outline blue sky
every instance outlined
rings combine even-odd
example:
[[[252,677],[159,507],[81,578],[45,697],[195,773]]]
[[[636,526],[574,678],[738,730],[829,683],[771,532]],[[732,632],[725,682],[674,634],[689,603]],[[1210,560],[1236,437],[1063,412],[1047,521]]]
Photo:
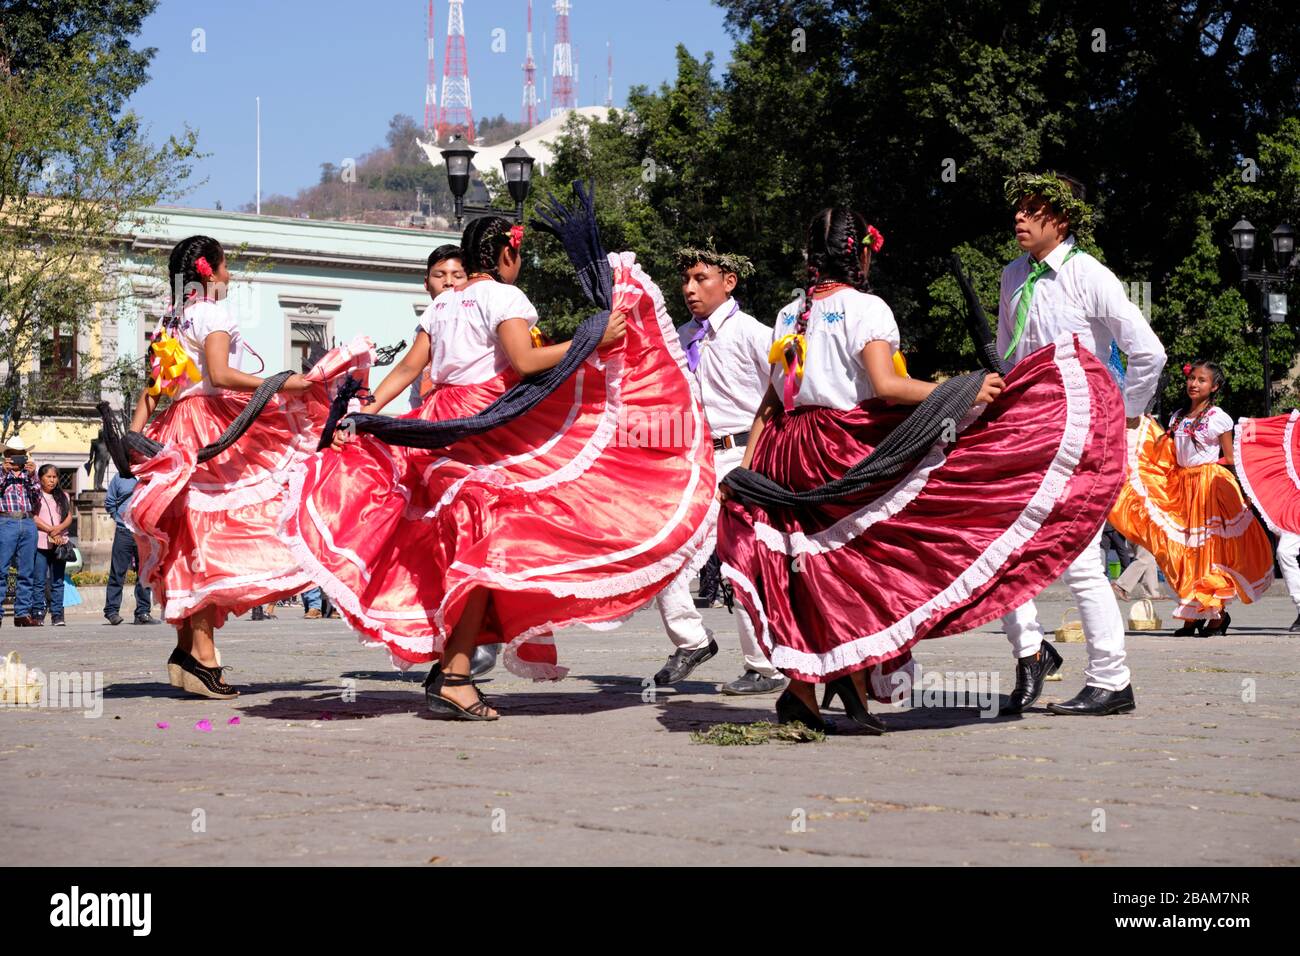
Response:
[[[262,195],[291,194],[318,180],[320,163],[354,158],[383,143],[390,118],[405,112],[422,124],[426,63],[426,0],[225,0],[203,4],[164,0],[146,23],[136,45],[157,47],[148,82],[130,101],[157,140],[187,124],[198,130],[201,150],[212,154],[198,165],[194,181],[206,180],[181,201],[186,205],[211,208],[219,199],[227,210],[253,200],[255,185],[255,97],[262,97]],[[607,38],[614,46],[615,105],[622,105],[632,84],[657,85],[675,75],[674,50],[679,41],[698,57],[711,49],[722,67],[733,44],[723,28],[723,12],[706,0],[572,0],[571,34],[579,56],[579,105],[590,105],[605,100]],[[467,52],[475,117],[501,113],[516,121],[521,111],[526,0],[464,0]],[[551,65],[541,52],[542,30],[553,41],[554,15],[550,0],[534,0],[534,54],[538,64],[538,96]],[[436,61],[441,91],[448,3],[435,0],[437,31]],[[505,52],[493,52],[493,30],[504,29]],[[194,30],[202,29],[206,52],[194,52]]]

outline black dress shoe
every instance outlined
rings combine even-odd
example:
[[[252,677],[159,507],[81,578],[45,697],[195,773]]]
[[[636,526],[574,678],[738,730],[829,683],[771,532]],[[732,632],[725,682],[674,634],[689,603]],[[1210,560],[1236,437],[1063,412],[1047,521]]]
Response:
[[[1062,663],[1062,657],[1050,643],[1043,642],[1035,655],[1018,659],[1016,684],[1005,705],[1000,708],[999,715],[1015,715],[1021,713],[1035,702],[1041,694],[1045,680],[1059,669]]]
[[[1300,632],[1300,615],[1298,615],[1295,621],[1289,628],[1289,632],[1295,633]]]
[[[795,722],[801,723],[806,727],[826,733],[833,733],[834,725],[806,707],[806,706],[788,687],[776,701],[776,711],[778,719],[778,723],[783,725]]]
[[[1185,637],[1200,633],[1206,626],[1207,621],[1201,620],[1187,620],[1182,626],[1173,632],[1173,636]]]
[[[677,650],[669,658],[665,665],[653,677],[654,686],[669,686],[683,681],[701,664],[718,654],[718,644],[711,638],[707,646],[696,650]]]
[[[1135,710],[1135,701],[1131,684],[1121,690],[1113,691],[1089,685],[1071,700],[1061,703],[1052,703],[1046,706],[1049,712],[1061,715],[1093,715],[1102,716],[1129,712]]]
[[[846,675],[828,683],[828,697],[838,696],[845,710],[846,715],[857,725],[872,735],[882,735],[886,730],[886,726],[880,718],[870,713],[866,703],[859,694],[851,676]]]
[[[477,678],[491,671],[496,665],[499,652],[502,645],[499,643],[494,644],[476,646],[471,658],[470,676]]]
[[[769,677],[752,670],[747,669],[742,676],[721,686],[721,693],[728,695],[755,695],[771,693],[781,690],[786,686],[787,680],[779,674]]]
[[[1231,622],[1230,614],[1225,610],[1218,622],[1208,622],[1201,632],[1198,636],[1203,637],[1207,637],[1225,634]]]
[[[136,617],[133,622],[136,625],[154,625],[159,623],[159,621],[150,615],[143,615],[145,616]]]
[[[115,612],[105,617],[110,625],[119,625],[122,623],[123,619],[120,614]]]

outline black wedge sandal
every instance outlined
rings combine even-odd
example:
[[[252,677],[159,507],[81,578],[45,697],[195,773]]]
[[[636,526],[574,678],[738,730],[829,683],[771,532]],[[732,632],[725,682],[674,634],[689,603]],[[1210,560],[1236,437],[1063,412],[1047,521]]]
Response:
[[[222,674],[227,668],[220,665],[213,667],[203,665],[191,655],[178,652],[185,656],[175,662],[179,668],[180,688],[192,694],[213,699],[232,699],[239,696],[239,691],[224,681]],[[168,665],[170,678],[173,660],[169,659]]]
[[[430,711],[439,717],[445,719],[475,721],[491,721],[499,719],[500,714],[490,714],[486,696],[476,686],[477,682],[469,675],[452,674],[437,668],[430,676],[425,685],[426,703]],[[460,687],[469,686],[474,688],[478,700],[466,708],[441,694],[443,687]]]

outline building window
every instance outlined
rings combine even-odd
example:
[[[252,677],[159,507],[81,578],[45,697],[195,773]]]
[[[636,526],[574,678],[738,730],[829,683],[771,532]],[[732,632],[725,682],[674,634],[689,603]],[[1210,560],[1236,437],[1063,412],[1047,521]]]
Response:
[[[66,379],[75,379],[77,374],[77,334],[75,328],[58,322],[40,344],[40,368],[43,375]]]
[[[290,350],[289,357],[290,367],[306,373],[333,345],[329,322],[324,320],[293,319],[290,325]]]

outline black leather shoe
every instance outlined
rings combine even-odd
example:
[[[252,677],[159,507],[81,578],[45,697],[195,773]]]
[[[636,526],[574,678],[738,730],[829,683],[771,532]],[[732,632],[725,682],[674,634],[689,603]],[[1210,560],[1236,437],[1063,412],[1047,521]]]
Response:
[[[1203,620],[1187,620],[1181,627],[1174,631],[1172,636],[1184,637],[1199,634],[1203,631],[1206,626],[1207,622]]]
[[[728,695],[757,695],[771,693],[784,689],[787,683],[786,679],[779,675],[769,677],[748,669],[740,677],[721,686],[721,693]]]
[[[1059,669],[1062,663],[1062,657],[1052,645],[1044,641],[1035,655],[1018,659],[1016,684],[1005,705],[1000,708],[999,715],[1015,715],[1021,713],[1035,702],[1041,694],[1045,680]]]
[[[133,622],[135,625],[148,625],[157,624],[160,622],[149,614],[141,617],[136,617]]]
[[[1289,628],[1289,632],[1296,633],[1300,632],[1300,615],[1298,615],[1295,621]]]
[[[1208,622],[1201,632],[1198,636],[1203,637],[1207,637],[1226,634],[1231,622],[1230,614],[1225,610],[1218,622]]]
[[[718,654],[718,644],[711,638],[707,646],[693,651],[677,650],[669,658],[665,665],[653,676],[653,681],[656,686],[669,686],[683,681],[701,664]]]
[[[120,614],[115,612],[105,617],[110,625],[118,625],[122,623],[123,619]]]
[[[470,676],[477,678],[491,671],[496,665],[499,652],[502,645],[498,644],[480,645],[476,646],[471,658]]]
[[[1061,715],[1091,715],[1102,716],[1129,712],[1135,709],[1135,701],[1131,684],[1118,691],[1113,691],[1089,685],[1071,700],[1061,703],[1052,703],[1046,706],[1049,712]]]
[[[803,702],[787,687],[776,703],[776,711],[778,719],[778,723],[782,725],[797,722],[802,723],[805,727],[825,733],[834,733],[834,724],[823,719],[819,714],[809,710]]]

